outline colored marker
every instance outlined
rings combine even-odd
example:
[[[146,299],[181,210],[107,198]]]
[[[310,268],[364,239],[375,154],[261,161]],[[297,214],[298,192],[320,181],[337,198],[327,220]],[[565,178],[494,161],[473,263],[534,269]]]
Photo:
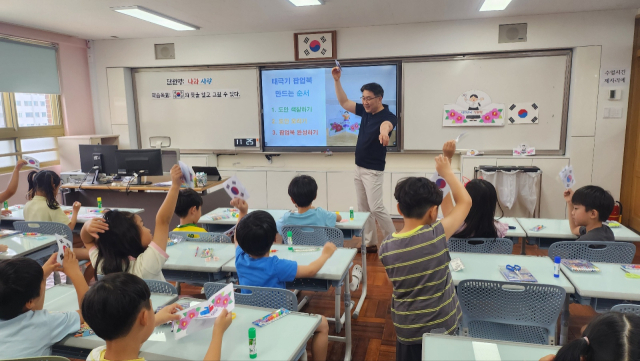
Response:
[[[197,257],[199,249],[199,246],[198,246],[194,257]]]

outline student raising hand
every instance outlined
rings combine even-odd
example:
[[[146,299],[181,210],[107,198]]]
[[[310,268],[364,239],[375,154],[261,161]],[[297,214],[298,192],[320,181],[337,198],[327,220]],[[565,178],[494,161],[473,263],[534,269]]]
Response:
[[[54,271],[62,271],[62,269],[61,265],[57,262],[56,257],[57,259],[57,252],[52,254],[48,260],[46,261],[42,267],[43,271],[43,275],[44,279],[48,278]]]
[[[181,186],[185,179],[181,170],[180,166],[178,164],[174,164],[170,171],[170,174],[172,182],[172,186],[178,185],[176,186],[180,187]]]
[[[248,213],[248,208],[249,208],[248,204],[244,199],[238,198],[236,197],[231,200],[230,205],[235,208],[239,209],[239,217],[238,221]]]
[[[454,156],[456,149],[456,141],[454,140],[448,140],[443,146],[443,152],[444,156],[450,159]]]

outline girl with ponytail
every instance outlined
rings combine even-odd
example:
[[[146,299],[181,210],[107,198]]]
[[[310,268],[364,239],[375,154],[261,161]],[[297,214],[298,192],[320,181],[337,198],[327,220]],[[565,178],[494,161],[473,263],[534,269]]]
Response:
[[[539,361],[598,361],[605,360],[636,361],[640,360],[640,316],[627,313],[609,312],[597,316],[591,321],[583,332],[582,337],[572,341],[560,349],[556,355],[547,355]]]

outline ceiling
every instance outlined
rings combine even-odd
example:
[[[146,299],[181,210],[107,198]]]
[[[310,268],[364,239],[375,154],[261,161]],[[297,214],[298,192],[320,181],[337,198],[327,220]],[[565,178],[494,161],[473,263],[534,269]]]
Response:
[[[326,0],[323,6],[296,7],[286,0],[0,0],[0,21],[74,36],[85,39],[108,39],[114,36],[121,38],[142,38],[220,34],[313,30],[468,19],[620,9],[640,9],[640,0],[513,0],[505,11],[478,12],[484,0]],[[139,5],[201,27],[199,31],[174,31],[112,11],[109,7]]]

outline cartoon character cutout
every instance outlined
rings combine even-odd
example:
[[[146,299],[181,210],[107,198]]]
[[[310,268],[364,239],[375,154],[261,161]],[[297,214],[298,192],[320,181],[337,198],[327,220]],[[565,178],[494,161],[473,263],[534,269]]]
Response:
[[[480,110],[481,105],[482,106],[480,102],[485,100],[484,99],[483,97],[479,98],[477,94],[471,94],[471,96],[467,98],[466,94],[465,93],[464,98],[465,101],[468,105],[468,110]]]

